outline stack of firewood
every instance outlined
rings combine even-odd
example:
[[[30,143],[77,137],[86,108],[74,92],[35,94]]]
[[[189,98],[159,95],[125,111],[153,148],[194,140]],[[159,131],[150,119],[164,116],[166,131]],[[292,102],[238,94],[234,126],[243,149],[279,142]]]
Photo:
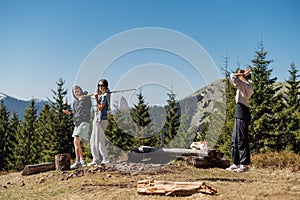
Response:
[[[186,162],[188,165],[192,165],[198,168],[211,168],[215,167],[222,168],[226,168],[230,166],[230,161],[224,158],[223,157],[223,153],[221,153],[215,150],[209,150],[207,156],[202,156],[204,157],[198,156],[189,156],[186,158]]]
[[[196,149],[174,148],[157,148],[145,146],[139,147],[131,148],[131,151],[128,156],[130,161],[135,161],[139,162],[143,159],[145,160],[149,160],[149,162],[159,162],[161,163],[176,159],[177,158],[181,158],[185,160],[188,165],[192,165],[198,168],[214,168],[212,167],[226,168],[230,166],[230,161],[224,158],[223,157],[223,153],[217,151],[213,149],[208,148],[204,149]]]

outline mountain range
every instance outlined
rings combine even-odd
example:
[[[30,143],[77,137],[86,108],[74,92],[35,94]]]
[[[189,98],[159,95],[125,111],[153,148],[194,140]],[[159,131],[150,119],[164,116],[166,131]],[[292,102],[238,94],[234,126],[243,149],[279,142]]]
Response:
[[[199,124],[199,120],[205,120],[203,119],[209,116],[206,114],[212,112],[216,107],[215,103],[218,102],[224,101],[224,85],[222,80],[218,80],[203,88],[202,88],[186,97],[184,99],[178,100],[181,110],[181,115],[187,116],[187,121],[193,124]],[[21,100],[10,96],[0,92],[0,101],[4,100],[4,104],[6,107],[7,111],[11,113],[16,112],[18,115],[19,119],[23,119],[24,112],[26,108],[31,104],[31,100]],[[159,127],[163,123],[164,119],[165,112],[165,108],[161,106],[150,106],[149,112],[153,122],[155,122]],[[36,106],[38,113],[39,113],[46,103],[51,103],[47,101],[35,99]]]
[[[215,114],[214,117],[217,118],[222,117],[225,113],[225,86],[223,81],[224,80],[220,79],[213,82],[182,99],[178,100],[180,107],[181,115],[186,117],[188,122],[190,126],[198,126],[205,121],[207,122],[212,120],[211,113]],[[23,119],[24,112],[26,108],[31,104],[31,100],[21,100],[10,96],[0,92],[0,101],[3,100],[8,112],[12,113],[15,111],[18,115],[19,119]],[[149,112],[153,122],[158,126],[161,126],[164,120],[165,116],[165,108],[161,106],[150,106]],[[35,99],[36,106],[38,113],[39,113],[46,103],[51,103],[48,101]],[[281,91],[286,90],[285,85],[287,83],[281,83],[277,82],[275,86],[283,86]],[[124,106],[128,108],[128,105]],[[215,116],[218,115],[218,117]]]
[[[18,116],[18,117],[21,121],[23,118],[24,112],[26,108],[30,105],[31,101],[32,100],[22,100],[12,97],[0,92],[0,101],[4,100],[3,101],[5,106],[8,112],[11,114],[14,112],[16,112]],[[47,101],[37,99],[33,99],[35,100],[35,105],[37,109],[37,113],[39,113],[46,103],[50,103]]]

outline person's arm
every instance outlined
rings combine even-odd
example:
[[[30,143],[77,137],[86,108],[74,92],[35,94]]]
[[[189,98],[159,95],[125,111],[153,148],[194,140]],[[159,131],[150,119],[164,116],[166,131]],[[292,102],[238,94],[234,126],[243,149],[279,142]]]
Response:
[[[68,110],[61,110],[65,113],[63,114],[71,115],[72,113]]]
[[[244,77],[248,77],[246,76],[250,75],[251,70],[249,69],[251,68],[247,68],[243,74]]]
[[[236,87],[241,83],[241,79],[240,81],[239,76],[243,76],[241,77],[244,78],[246,80],[244,77],[248,76],[250,73],[250,69],[246,69],[244,73],[232,73],[230,74],[230,78],[234,86]]]
[[[99,104],[99,97],[97,93],[95,96],[95,98],[97,103],[97,107],[98,111],[101,111],[105,106],[105,102],[100,102]]]
[[[240,83],[240,79],[237,77],[242,75],[242,73],[231,73],[230,76],[231,81],[234,87],[237,87]]]

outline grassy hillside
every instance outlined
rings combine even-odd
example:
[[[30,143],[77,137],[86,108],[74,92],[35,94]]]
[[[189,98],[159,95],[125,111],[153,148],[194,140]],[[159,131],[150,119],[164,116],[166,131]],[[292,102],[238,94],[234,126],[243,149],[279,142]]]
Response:
[[[253,164],[249,171],[244,173],[229,172],[223,169],[216,168],[206,169],[201,169],[190,166],[181,161],[174,162],[162,167],[160,165],[156,171],[145,170],[147,166],[142,164],[135,170],[125,172],[114,170],[104,170],[104,168],[82,168],[78,170],[72,170],[64,172],[53,171],[29,176],[21,176],[21,172],[13,172],[0,175],[0,199],[6,200],[9,199],[104,199],[108,200],[115,199],[121,200],[136,199],[177,199],[261,199],[297,199],[300,195],[300,156],[287,153],[282,154],[266,155],[256,155],[253,160]],[[217,190],[217,195],[212,196],[200,193],[187,197],[144,196],[137,193],[137,182],[150,176],[155,180],[168,181],[186,181],[190,182],[197,181],[203,182]],[[272,160],[277,162],[288,161],[288,165],[269,168],[260,166],[259,163],[264,162],[264,156],[269,157],[269,161]],[[296,170],[290,170],[292,166]]]

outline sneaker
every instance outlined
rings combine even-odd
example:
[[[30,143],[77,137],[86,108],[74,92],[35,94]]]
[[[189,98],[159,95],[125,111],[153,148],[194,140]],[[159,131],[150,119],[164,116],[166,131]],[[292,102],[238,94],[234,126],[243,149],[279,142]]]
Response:
[[[234,164],[229,167],[225,169],[228,171],[234,171],[238,169],[239,167],[236,165]]]
[[[81,167],[82,166],[86,166],[86,162],[84,160],[80,160]]]
[[[242,165],[239,165],[241,166],[233,171],[238,172],[244,172],[248,171],[248,168],[246,166]]]
[[[70,169],[75,169],[79,167],[81,167],[81,163],[77,161],[72,165],[71,164]]]
[[[102,166],[103,165],[108,164],[112,161],[108,158],[104,159],[101,161]]]
[[[99,161],[92,161],[92,162],[87,164],[87,166],[93,166],[99,164]]]

